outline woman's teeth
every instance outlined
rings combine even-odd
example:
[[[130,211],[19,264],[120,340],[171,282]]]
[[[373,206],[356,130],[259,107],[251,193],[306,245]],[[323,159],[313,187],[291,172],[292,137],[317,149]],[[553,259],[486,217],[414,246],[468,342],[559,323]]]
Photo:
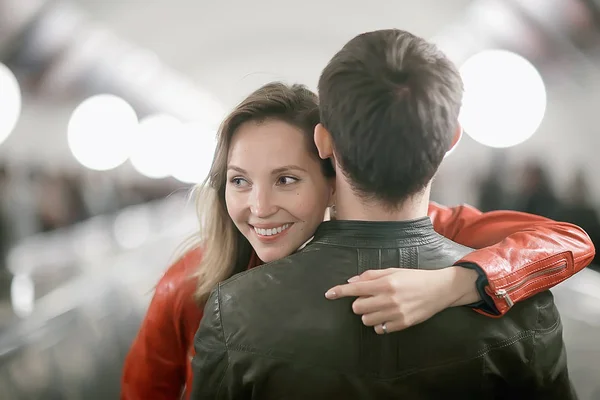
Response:
[[[284,225],[277,227],[273,228],[265,229],[254,227],[254,229],[259,235],[264,236],[270,236],[281,233],[281,232],[285,230],[291,226],[291,224],[284,224]]]

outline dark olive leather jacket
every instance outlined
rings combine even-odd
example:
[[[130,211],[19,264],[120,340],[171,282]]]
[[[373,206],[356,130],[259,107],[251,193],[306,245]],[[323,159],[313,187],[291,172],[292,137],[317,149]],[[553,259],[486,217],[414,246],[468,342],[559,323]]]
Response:
[[[447,240],[435,233],[428,217],[406,222],[333,221],[322,224],[311,243],[294,255],[235,276],[222,284],[211,294],[195,342],[196,356],[193,360],[194,379],[191,399],[280,399],[291,400],[346,399],[555,399],[566,400],[575,398],[568,376],[560,318],[551,293],[546,291],[518,304],[502,318],[492,319],[464,307],[449,308],[423,323],[400,332],[379,336],[370,327],[365,327],[351,309],[352,299],[328,300],[323,296],[326,290],[368,269],[404,266],[408,268],[437,269],[449,266],[472,250]]]

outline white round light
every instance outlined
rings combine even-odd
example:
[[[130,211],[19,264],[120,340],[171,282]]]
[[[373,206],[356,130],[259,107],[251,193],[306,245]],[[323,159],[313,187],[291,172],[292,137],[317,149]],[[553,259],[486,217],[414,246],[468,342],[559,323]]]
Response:
[[[115,239],[120,246],[126,249],[134,249],[143,245],[150,236],[152,230],[151,227],[151,216],[150,216],[147,208],[131,207],[120,212],[114,222],[113,231]]]
[[[21,113],[22,99],[19,85],[17,80],[13,73],[4,64],[0,63],[0,144],[11,134],[15,127]]]
[[[185,124],[177,149],[179,156],[174,160],[172,174],[173,177],[182,182],[192,184],[202,183],[209,173],[216,145],[216,129],[205,128],[201,123]]]
[[[475,140],[490,147],[503,148],[517,145],[529,139],[537,130],[543,119],[546,107],[546,92],[544,83],[539,73],[531,63],[517,54],[503,50],[486,50],[473,55],[461,66],[460,70],[465,89],[462,108],[459,118],[465,132]]]
[[[163,178],[169,176],[172,170],[174,161],[178,156],[175,150],[177,144],[180,140],[182,134],[183,124],[175,118],[164,114],[157,114],[145,118],[140,121],[135,137],[135,139],[130,159],[132,165],[139,173],[147,177],[155,179]]]
[[[83,165],[93,170],[104,171],[112,169],[126,161],[130,153],[131,139],[137,127],[138,122],[135,110],[124,100],[114,95],[104,94],[91,97],[81,103],[74,111],[70,119],[68,127],[68,143],[74,157]]]

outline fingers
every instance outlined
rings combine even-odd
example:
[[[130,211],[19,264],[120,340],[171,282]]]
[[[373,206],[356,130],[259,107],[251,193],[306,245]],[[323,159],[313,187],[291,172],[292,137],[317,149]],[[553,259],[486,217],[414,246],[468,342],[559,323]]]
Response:
[[[398,272],[398,268],[387,268],[389,269],[377,270],[369,270],[358,276],[348,279],[349,284],[338,285],[328,290],[325,295],[329,299],[335,299],[352,296],[356,297],[361,296],[371,296],[388,289],[391,284],[384,279],[380,279],[392,274]]]
[[[375,332],[379,334],[384,334],[382,327],[382,324],[386,324],[387,333],[399,331],[407,328],[422,322],[416,314],[412,313],[409,315],[397,312],[397,310],[393,308],[386,309],[362,315],[361,320],[365,326],[374,327]]]
[[[386,281],[374,280],[364,281],[335,286],[326,292],[325,297],[329,299],[336,299],[346,297],[370,296],[385,290]]]
[[[386,268],[388,269],[368,270],[361,274],[347,280],[351,283],[359,281],[366,281],[375,279],[397,272],[399,268]]]
[[[356,297],[352,305],[353,313],[360,315],[364,325],[374,327],[375,333],[384,334],[381,324],[386,323],[387,333],[399,331],[424,321],[442,310],[446,306],[440,305],[439,296],[435,282],[439,278],[430,271],[404,270],[396,268],[389,268],[384,270],[371,270],[348,280],[352,283],[335,286],[325,294],[328,299],[335,299],[345,297]]]
[[[384,334],[388,334],[406,329],[418,323],[416,320],[412,322],[402,318],[397,318],[395,319],[388,320],[379,324],[374,327],[375,332],[380,335]],[[383,331],[382,325],[384,322],[386,325],[386,332]]]
[[[360,297],[354,301],[352,305],[352,309],[355,314],[360,315],[371,313],[383,310],[389,308],[393,307],[393,303],[390,297],[386,296],[372,296],[368,297]]]
[[[391,321],[395,320],[396,316],[393,309],[383,310],[372,313],[362,315],[361,319],[365,326],[373,326],[375,327],[384,323],[387,322],[386,328]]]

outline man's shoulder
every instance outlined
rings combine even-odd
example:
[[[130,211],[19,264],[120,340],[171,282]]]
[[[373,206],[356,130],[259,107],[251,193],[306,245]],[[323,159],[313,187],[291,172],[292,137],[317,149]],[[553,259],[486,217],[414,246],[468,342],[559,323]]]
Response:
[[[440,235],[439,236],[438,240],[433,243],[420,246],[417,247],[420,268],[425,269],[438,269],[447,267],[452,265],[474,250],[473,249],[460,244]]]
[[[275,278],[280,279],[285,279],[299,272],[298,268],[313,266],[317,263],[325,262],[321,259],[324,250],[329,250],[319,246],[312,246],[303,249],[300,251],[281,259],[264,264],[235,275],[220,284],[220,291],[236,290],[240,287],[251,284],[258,280],[271,279]]]
[[[288,267],[299,267],[306,265],[307,255],[303,252],[299,252],[278,260],[274,261],[251,268],[243,272],[241,272],[222,282],[219,286],[220,292],[226,292],[230,290],[236,290],[240,287],[251,284],[255,281],[265,279],[266,276],[281,275],[286,276]]]
[[[220,309],[251,308],[269,303],[290,300],[290,292],[305,298],[318,294],[318,299],[328,289],[327,285],[339,284],[355,274],[357,267],[351,267],[353,259],[352,253],[352,249],[338,248],[332,246],[315,244],[307,247],[287,257],[251,269],[238,274],[219,284],[219,297]]]

